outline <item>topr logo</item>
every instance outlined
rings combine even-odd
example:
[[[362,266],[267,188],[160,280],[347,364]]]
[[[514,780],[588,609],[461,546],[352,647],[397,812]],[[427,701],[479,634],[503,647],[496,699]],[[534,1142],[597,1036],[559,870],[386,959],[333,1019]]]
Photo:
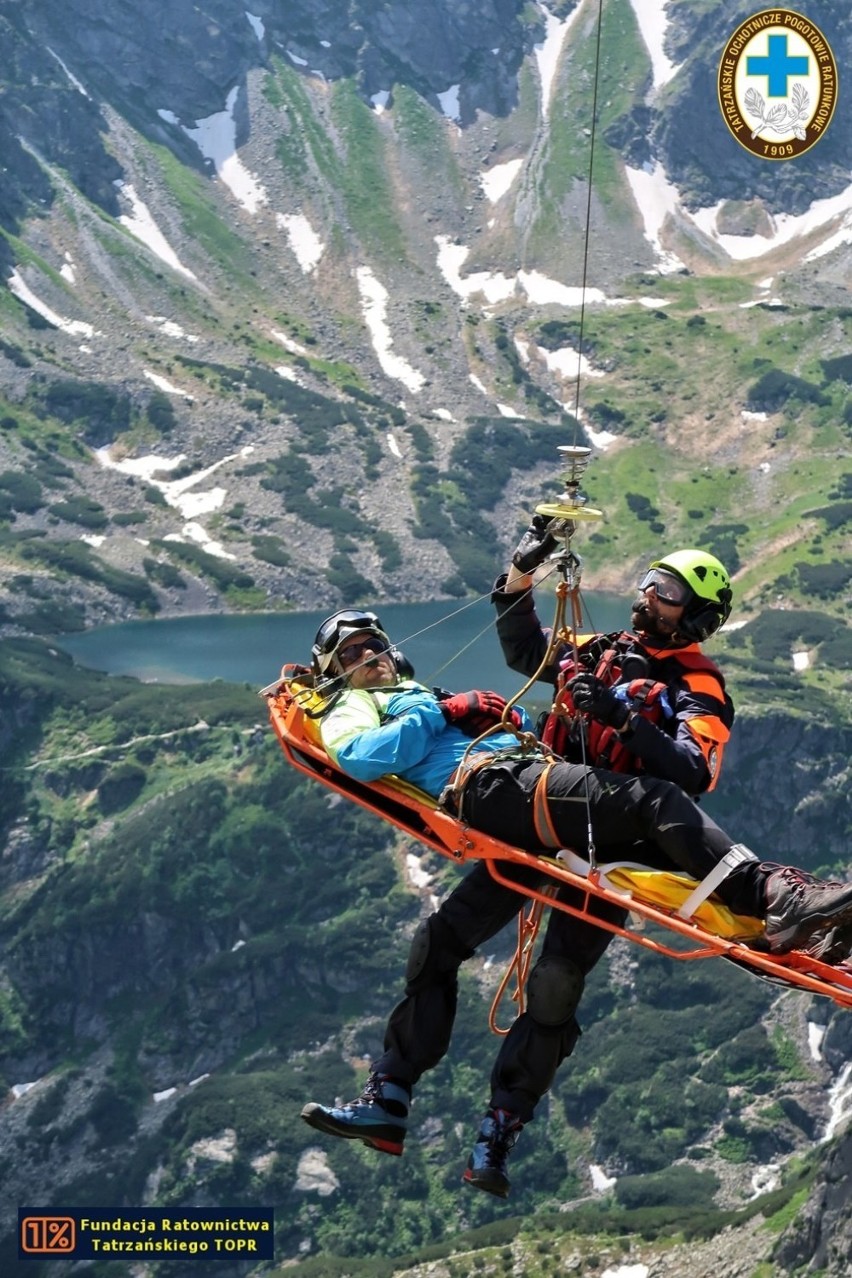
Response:
[[[806,152],[824,135],[834,112],[838,89],[837,66],[832,50],[822,33],[807,17],[788,9],[771,9],[756,13],[740,24],[730,38],[721,57],[718,74],[718,95],[723,118],[736,140],[755,155],[768,160],[788,160]]]

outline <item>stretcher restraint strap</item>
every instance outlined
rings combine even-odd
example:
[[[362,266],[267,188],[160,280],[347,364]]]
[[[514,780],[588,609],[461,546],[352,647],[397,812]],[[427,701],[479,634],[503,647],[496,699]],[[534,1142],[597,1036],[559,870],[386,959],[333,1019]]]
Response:
[[[679,908],[677,912],[679,916],[685,919],[691,918],[697,909],[737,867],[751,861],[758,861],[758,857],[742,844],[734,844],[714,868],[696,887]]]

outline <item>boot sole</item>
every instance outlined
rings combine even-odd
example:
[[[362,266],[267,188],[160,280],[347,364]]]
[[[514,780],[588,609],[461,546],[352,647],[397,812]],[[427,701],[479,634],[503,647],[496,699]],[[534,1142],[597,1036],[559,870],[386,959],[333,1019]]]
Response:
[[[510,1192],[510,1184],[503,1178],[496,1180],[483,1174],[473,1172],[467,1168],[462,1176],[462,1181],[472,1187],[504,1199],[508,1197]]]
[[[808,923],[789,928],[765,939],[771,953],[786,953],[796,949],[801,949],[811,938],[816,933],[826,926],[841,926],[852,919],[852,900],[841,911],[812,916]]]
[[[366,1145],[388,1155],[399,1156],[403,1154],[404,1144],[398,1137],[395,1131],[381,1128],[373,1134],[358,1130],[334,1120],[321,1106],[315,1103],[310,1103],[301,1110],[301,1118],[314,1129],[339,1138],[359,1140]]]

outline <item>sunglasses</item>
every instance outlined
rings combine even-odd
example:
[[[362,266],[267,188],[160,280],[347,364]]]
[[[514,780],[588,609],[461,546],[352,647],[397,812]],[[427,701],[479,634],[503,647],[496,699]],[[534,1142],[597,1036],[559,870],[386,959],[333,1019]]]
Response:
[[[362,641],[349,644],[338,650],[337,656],[343,669],[350,669],[358,663],[366,653],[378,655],[387,652],[387,645],[377,637],[368,637]]]
[[[673,574],[661,569],[650,569],[639,584],[639,591],[643,593],[653,585],[658,601],[673,606],[685,606],[692,594],[691,588],[684,582]]]

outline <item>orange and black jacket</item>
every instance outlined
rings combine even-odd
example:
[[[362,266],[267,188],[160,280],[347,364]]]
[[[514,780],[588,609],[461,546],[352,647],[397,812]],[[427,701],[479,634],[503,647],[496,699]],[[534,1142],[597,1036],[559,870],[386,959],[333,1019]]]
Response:
[[[581,666],[594,672],[604,654],[615,652],[618,667],[632,654],[642,658],[643,677],[665,686],[668,714],[651,716],[635,715],[628,732],[618,737],[618,743],[632,758],[614,769],[608,759],[585,756],[587,762],[621,771],[643,772],[675,783],[692,796],[714,789],[735,714],[720,671],[695,643],[684,647],[650,647],[629,631],[605,635],[586,636],[580,652]],[[536,613],[532,592],[504,593],[505,577],[499,577],[491,598],[497,610],[497,631],[508,667],[529,678],[535,673],[545,654],[549,638]],[[538,676],[558,689],[573,669],[566,667],[574,651],[567,645]],[[560,754],[573,763],[583,759],[577,740],[565,739]]]

